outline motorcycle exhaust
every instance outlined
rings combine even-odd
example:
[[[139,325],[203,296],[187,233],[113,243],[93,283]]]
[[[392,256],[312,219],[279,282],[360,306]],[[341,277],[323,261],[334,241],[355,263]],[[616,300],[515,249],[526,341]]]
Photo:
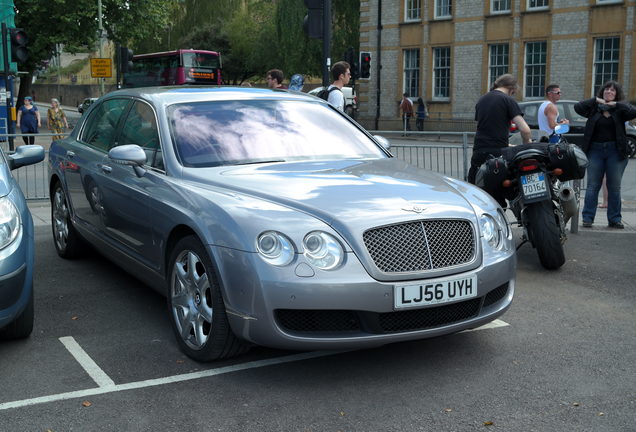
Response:
[[[562,186],[558,192],[558,198],[561,204],[563,212],[564,218],[564,223],[568,223],[569,219],[578,213],[578,203],[575,197],[575,192],[571,187],[567,186]]]

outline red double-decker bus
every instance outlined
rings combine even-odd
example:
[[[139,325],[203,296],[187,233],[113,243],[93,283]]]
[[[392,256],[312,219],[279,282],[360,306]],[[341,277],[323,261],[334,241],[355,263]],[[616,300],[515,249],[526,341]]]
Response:
[[[138,87],[172,85],[205,84],[222,85],[221,72],[221,58],[220,53],[212,51],[188,49],[182,49],[173,51],[133,55],[132,64],[123,76],[123,87]]]

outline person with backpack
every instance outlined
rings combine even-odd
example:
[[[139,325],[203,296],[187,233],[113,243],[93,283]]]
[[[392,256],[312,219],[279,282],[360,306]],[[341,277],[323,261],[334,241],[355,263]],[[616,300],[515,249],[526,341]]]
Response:
[[[342,88],[349,83],[351,76],[349,63],[345,61],[341,61],[333,64],[331,71],[333,82],[328,88],[322,90],[318,93],[318,97],[327,100],[332,105],[344,113],[345,107],[345,100]]]

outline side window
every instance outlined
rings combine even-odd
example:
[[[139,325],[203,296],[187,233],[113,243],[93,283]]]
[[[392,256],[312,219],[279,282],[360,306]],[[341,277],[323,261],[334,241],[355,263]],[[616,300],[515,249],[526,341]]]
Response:
[[[163,169],[157,124],[154,112],[150,105],[139,101],[135,101],[124,122],[119,139],[119,144],[136,144],[143,148],[147,156],[147,163],[156,168]]]
[[[80,140],[85,143],[106,152],[111,147],[118,123],[125,108],[129,103],[129,99],[109,99],[102,102],[97,108],[92,111],[90,116],[87,120],[86,126],[81,135]]]

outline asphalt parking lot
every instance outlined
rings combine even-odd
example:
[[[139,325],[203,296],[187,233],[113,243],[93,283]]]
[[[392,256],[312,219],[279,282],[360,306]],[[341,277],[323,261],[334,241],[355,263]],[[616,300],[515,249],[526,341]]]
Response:
[[[566,245],[567,264],[559,271],[547,272],[540,267],[536,254],[527,244],[520,248],[517,286],[513,307],[491,326],[474,331],[422,341],[390,345],[378,349],[346,352],[293,352],[256,348],[239,358],[208,364],[196,363],[180,353],[172,335],[163,298],[93,252],[77,261],[57,258],[46,219],[47,203],[32,203],[36,217],[36,320],[34,334],[26,341],[0,343],[0,430],[5,431],[288,431],[464,431],[481,430],[526,431],[633,431],[636,400],[636,332],[634,324],[636,235],[630,230],[620,232],[598,229],[571,235]]]

